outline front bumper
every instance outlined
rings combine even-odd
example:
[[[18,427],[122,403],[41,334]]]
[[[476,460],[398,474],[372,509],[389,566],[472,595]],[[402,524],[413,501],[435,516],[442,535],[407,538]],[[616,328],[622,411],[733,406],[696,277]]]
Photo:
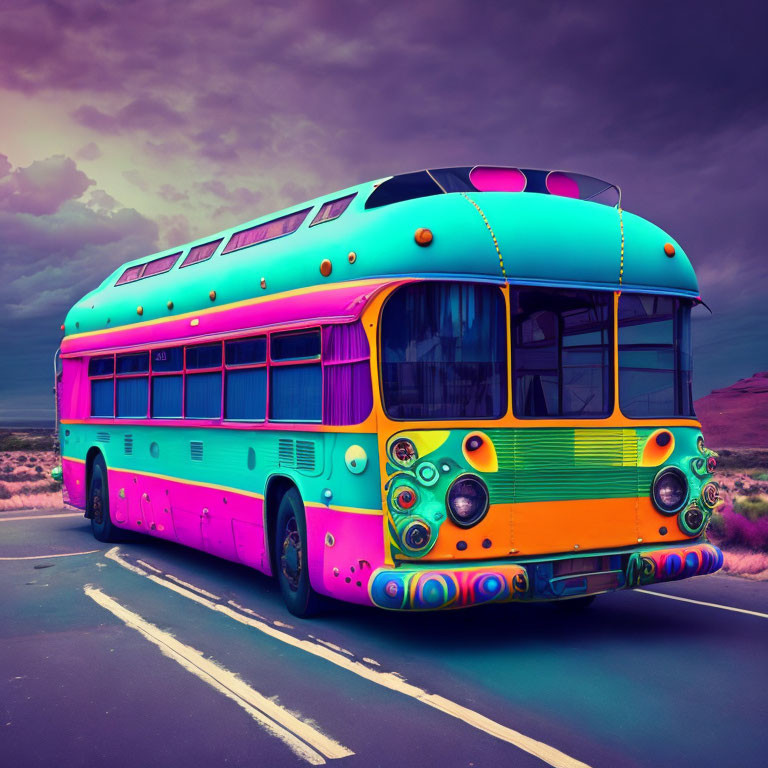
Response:
[[[369,591],[372,602],[379,607],[395,610],[431,610],[466,607],[490,603],[546,601],[583,596],[712,573],[722,568],[723,556],[718,548],[705,541],[676,547],[644,548],[616,553],[582,555],[578,557],[553,560],[538,560],[528,563],[491,562],[469,565],[424,565],[409,563],[393,568],[380,568],[373,573],[369,583]]]

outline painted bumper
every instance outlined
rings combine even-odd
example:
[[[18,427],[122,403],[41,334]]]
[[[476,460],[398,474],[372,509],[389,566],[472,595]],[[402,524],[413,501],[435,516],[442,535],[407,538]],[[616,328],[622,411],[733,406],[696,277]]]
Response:
[[[712,573],[720,569],[723,562],[722,552],[710,543],[703,542],[684,546],[601,555],[590,555],[558,560],[528,563],[489,563],[464,567],[443,565],[438,568],[407,563],[396,568],[380,568],[375,571],[369,583],[369,594],[374,605],[391,610],[436,610],[494,603],[544,601],[583,596]]]

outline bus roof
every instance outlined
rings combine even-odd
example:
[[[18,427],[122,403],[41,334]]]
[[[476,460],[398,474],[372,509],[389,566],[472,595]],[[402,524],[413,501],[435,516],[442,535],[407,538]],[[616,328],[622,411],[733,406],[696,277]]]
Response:
[[[149,320],[157,320],[281,293],[353,281],[428,278],[475,280],[605,290],[620,290],[698,296],[698,282],[685,252],[673,238],[651,223],[620,208],[620,190],[612,184],[578,174],[491,166],[469,166],[426,170],[368,182],[297,205],[180,246],[125,263],[72,307],[65,321],[66,336],[102,331]],[[420,245],[414,237],[418,229],[430,229],[432,240]],[[616,205],[597,204],[608,194],[614,194]]]

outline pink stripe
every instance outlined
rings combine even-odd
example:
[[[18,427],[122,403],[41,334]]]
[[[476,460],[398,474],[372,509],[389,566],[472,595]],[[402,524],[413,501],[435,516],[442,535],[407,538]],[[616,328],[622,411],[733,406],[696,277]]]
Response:
[[[372,296],[393,281],[383,281],[365,286],[353,284],[332,290],[329,286],[322,286],[312,293],[278,298],[248,306],[243,306],[208,314],[200,313],[197,326],[190,325],[194,318],[188,317],[136,327],[127,326],[101,334],[63,339],[61,347],[61,355],[71,355],[89,351],[100,351],[137,345],[144,346],[203,336],[209,337],[246,329],[264,328],[306,322],[349,322],[358,318]]]

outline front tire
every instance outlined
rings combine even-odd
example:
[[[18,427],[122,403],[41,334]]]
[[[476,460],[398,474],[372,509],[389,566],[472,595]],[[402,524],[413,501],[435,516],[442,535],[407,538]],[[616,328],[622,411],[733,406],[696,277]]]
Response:
[[[102,456],[97,456],[93,462],[88,489],[87,504],[87,511],[91,521],[91,529],[94,536],[99,541],[108,543],[119,541],[119,530],[112,523],[109,510],[109,498],[107,472],[106,465]]]
[[[291,488],[283,495],[278,509],[274,541],[274,558],[276,573],[284,601],[289,611],[297,617],[306,618],[317,614],[322,606],[320,596],[311,588],[308,569],[306,524],[304,508],[300,495],[295,488]]]

